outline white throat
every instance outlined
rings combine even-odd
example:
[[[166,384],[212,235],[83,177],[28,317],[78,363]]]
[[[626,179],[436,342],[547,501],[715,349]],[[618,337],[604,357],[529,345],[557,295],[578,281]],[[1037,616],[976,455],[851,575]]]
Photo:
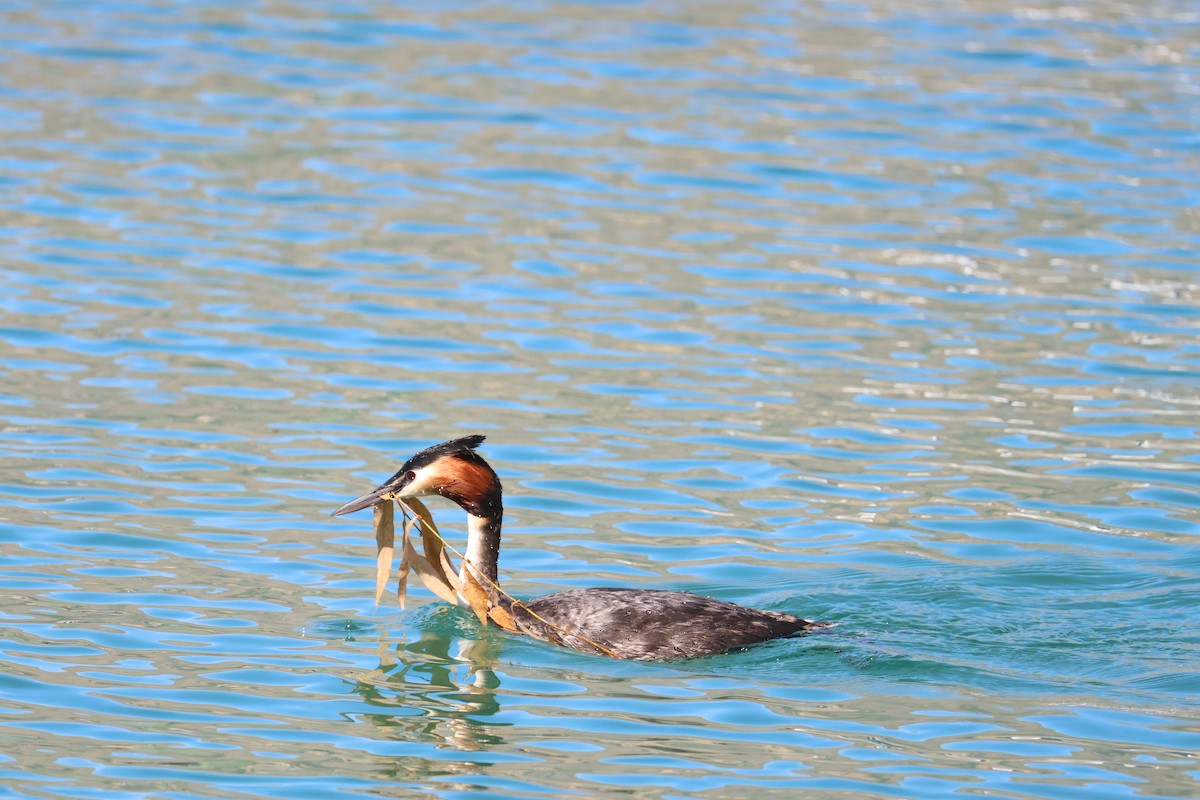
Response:
[[[464,583],[467,579],[468,569],[477,583],[487,591],[491,588],[487,579],[483,575],[489,558],[494,558],[494,554],[489,554],[486,542],[485,526],[489,520],[468,513],[467,524],[468,538],[464,561],[460,566],[459,580]],[[459,594],[459,606],[470,606],[460,589]]]

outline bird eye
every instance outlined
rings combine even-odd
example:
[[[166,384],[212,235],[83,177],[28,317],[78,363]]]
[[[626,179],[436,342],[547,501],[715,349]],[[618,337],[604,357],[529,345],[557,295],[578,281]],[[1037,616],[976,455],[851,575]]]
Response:
[[[415,479],[416,475],[414,471],[410,470],[405,474],[404,478],[406,483],[410,483]]]

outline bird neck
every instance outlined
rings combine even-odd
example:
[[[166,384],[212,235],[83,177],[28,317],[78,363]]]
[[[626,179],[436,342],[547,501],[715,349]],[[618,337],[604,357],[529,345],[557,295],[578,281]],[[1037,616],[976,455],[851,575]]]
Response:
[[[467,529],[468,535],[465,559],[460,567],[460,580],[465,582],[469,570],[475,579],[487,592],[489,596],[495,596],[498,583],[498,557],[501,537],[502,511],[496,508],[489,517],[468,513]],[[460,590],[459,597],[460,605],[468,605]]]
[[[430,481],[436,488],[434,492],[460,506],[467,514],[467,549],[459,572],[460,580],[465,583],[468,575],[472,576],[494,600],[498,595],[496,591],[503,510],[502,487],[498,476],[486,461],[474,453],[457,457],[449,469],[435,475]],[[459,605],[470,605],[459,590]]]

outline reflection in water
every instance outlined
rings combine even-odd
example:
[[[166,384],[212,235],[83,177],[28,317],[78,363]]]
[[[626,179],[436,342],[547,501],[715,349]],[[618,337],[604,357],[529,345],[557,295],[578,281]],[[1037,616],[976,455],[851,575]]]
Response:
[[[416,641],[390,644],[384,639],[379,644],[379,668],[354,679],[354,690],[372,705],[386,710],[363,715],[368,721],[393,735],[406,740],[429,741],[448,748],[467,751],[484,750],[505,740],[489,730],[497,725],[486,720],[500,711],[496,693],[501,681],[493,670],[498,644],[490,637],[475,639],[458,639],[424,631]]]

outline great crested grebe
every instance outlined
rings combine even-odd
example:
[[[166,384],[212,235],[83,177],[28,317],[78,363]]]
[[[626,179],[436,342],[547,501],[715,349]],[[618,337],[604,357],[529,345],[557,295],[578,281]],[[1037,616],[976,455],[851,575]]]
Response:
[[[499,591],[497,567],[503,510],[501,482],[492,467],[475,451],[486,437],[475,435],[434,445],[413,455],[395,475],[371,492],[345,504],[333,512],[334,517],[390,501],[390,497],[406,498],[439,495],[461,506],[468,513],[468,544],[462,570],[473,569],[493,602],[508,611],[517,629],[526,635],[586,652],[639,660],[675,660],[722,653],[735,648],[831,626],[827,623],[812,622],[785,613],[753,609],[683,591],[608,588],[577,589],[555,593],[525,602],[515,601]]]

